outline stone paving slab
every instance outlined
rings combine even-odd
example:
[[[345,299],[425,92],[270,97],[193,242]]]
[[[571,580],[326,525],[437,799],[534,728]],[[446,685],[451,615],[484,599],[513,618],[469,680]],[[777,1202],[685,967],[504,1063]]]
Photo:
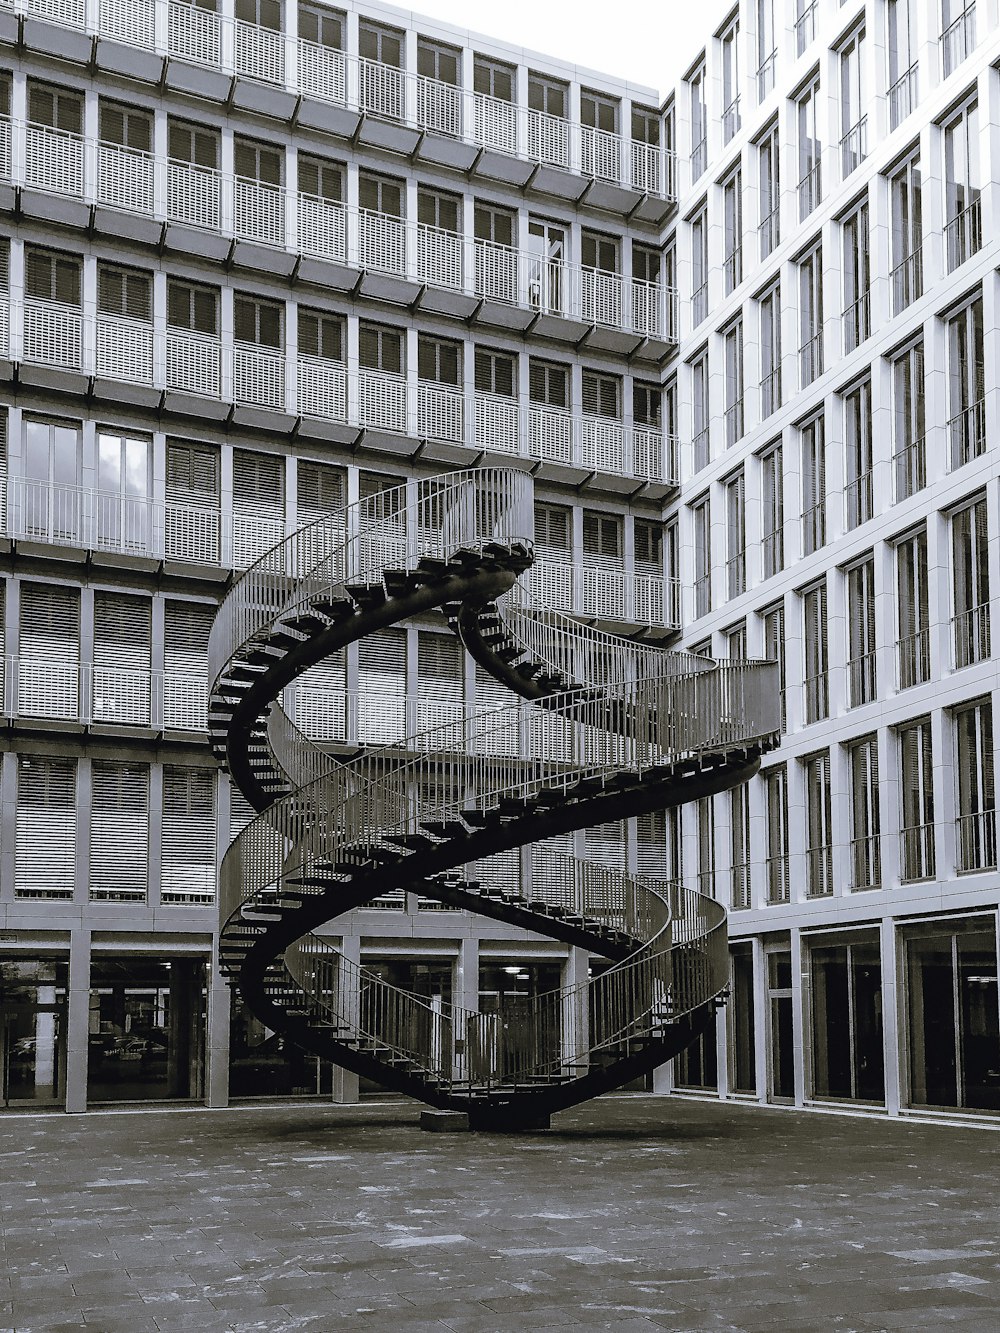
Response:
[[[625,1095],[555,1116],[552,1131],[516,1136],[421,1133],[415,1105],[253,1107],[223,1112],[187,1110],[0,1117],[0,1333],[325,1333],[348,1328],[363,1333],[518,1333],[544,1329],[764,1333],[835,1329],[869,1333],[952,1328],[1000,1333],[1000,1136],[992,1131]]]

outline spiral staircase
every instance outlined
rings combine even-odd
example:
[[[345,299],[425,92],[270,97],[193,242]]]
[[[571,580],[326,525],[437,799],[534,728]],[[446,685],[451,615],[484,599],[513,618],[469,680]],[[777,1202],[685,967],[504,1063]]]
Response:
[[[625,1084],[678,1053],[706,1027],[727,990],[727,916],[720,904],[689,889],[558,854],[547,856],[544,882],[516,892],[490,871],[495,855],[561,834],[697,799],[747,781],[778,734],[778,685],[774,663],[713,661],[618,639],[532,602],[519,580],[533,560],[533,482],[515,469],[484,468],[406,483],[311,524],[275,547],[233,584],[217,615],[210,644],[210,733],[216,754],[258,814],[229,847],[220,870],[220,966],[262,1023],[319,1056],[437,1108],[465,1111],[473,1127],[513,1128],[546,1124],[551,1113]],[[333,757],[298,731],[280,705],[281,692],[311,665],[371,633],[427,613],[443,616],[477,663],[517,694],[518,702],[388,745]],[[588,950],[608,963],[584,983],[521,1000],[499,1015],[433,1003],[348,960],[321,929],[338,916],[402,889]]]

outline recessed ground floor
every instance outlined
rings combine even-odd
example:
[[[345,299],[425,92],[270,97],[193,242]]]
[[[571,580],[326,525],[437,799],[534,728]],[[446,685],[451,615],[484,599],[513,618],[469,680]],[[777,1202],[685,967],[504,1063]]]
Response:
[[[620,1093],[555,1117],[549,1132],[520,1135],[423,1133],[413,1103],[100,1112],[84,1117],[11,1115],[0,1121],[3,1245],[0,1255],[0,1328],[26,1333],[57,1333],[83,1327],[106,1333],[261,1333],[337,1329],[451,1333],[511,1333],[540,1329],[802,1330],[993,1329],[1000,1304],[1000,1220],[995,1189],[996,1135],[963,1128],[846,1116],[818,1118],[799,1111]]]

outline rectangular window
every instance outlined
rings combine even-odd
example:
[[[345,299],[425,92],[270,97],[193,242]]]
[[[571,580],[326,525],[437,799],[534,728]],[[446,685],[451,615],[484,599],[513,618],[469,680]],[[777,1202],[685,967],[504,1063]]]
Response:
[[[776,285],[759,297],[761,374],[760,389],[760,416],[763,421],[781,407],[781,361],[780,288]]]
[[[743,281],[742,247],[743,221],[742,205],[743,195],[742,171],[738,168],[722,183],[723,199],[724,250],[724,289],[727,296]]]
[[[89,898],[93,901],[145,901],[148,885],[149,829],[149,765],[94,759],[91,768],[92,789],[90,815]]]
[[[841,159],[842,175],[845,180],[866,157],[868,152],[865,83],[865,31],[862,26],[840,47]]]
[[[804,638],[804,670],[805,720],[808,725],[829,716],[827,594],[825,579],[801,592]]]
[[[875,618],[874,559],[870,554],[867,558],[851,566],[846,573],[848,628],[848,663],[849,703],[852,708],[871,703],[876,697],[876,624]]]
[[[897,603],[898,682],[900,690],[925,682],[930,678],[930,638],[929,625],[927,536],[924,529],[896,543]]]
[[[283,185],[284,163],[284,149],[271,144],[250,139],[237,135],[234,138],[234,173],[237,178],[254,183],[276,187]]]
[[[206,696],[205,683],[208,678],[208,644],[216,607],[189,601],[166,600],[164,608],[163,728],[190,731],[204,731],[206,726]]]
[[[742,470],[725,483],[727,531],[727,592],[730,599],[737,597],[746,590],[746,539],[745,484],[744,474]]]
[[[421,263],[428,269],[437,261],[432,247],[445,247],[445,253],[452,254],[455,246],[448,238],[458,235],[461,231],[462,213],[462,201],[460,197],[420,186],[417,195],[417,221],[421,226],[448,233],[448,237],[436,238],[422,233],[418,245],[422,247]]]
[[[249,346],[279,350],[283,349],[283,325],[284,307],[280,303],[257,298],[244,293],[235,293],[234,298],[234,339]]]
[[[956,743],[957,811],[956,822],[957,868],[961,873],[995,869],[997,864],[996,841],[992,714],[992,703],[987,699],[954,711]]]
[[[456,87],[459,83],[461,64],[461,50],[420,36],[417,43],[417,71],[419,76]]]
[[[871,382],[865,379],[843,396],[845,435],[846,469],[845,481],[846,525],[849,530],[866,522],[873,516],[873,460]]]
[[[29,79],[27,86],[27,107],[28,119],[32,124],[68,134],[80,135],[83,131],[83,116],[84,100],[83,95],[77,92]]]
[[[982,247],[980,140],[980,120],[977,101],[971,100],[944,126],[945,222],[945,242],[948,271],[953,271]]]
[[[898,729],[900,763],[900,821],[901,859],[900,872],[902,883],[932,878],[935,873],[933,766],[931,727],[929,719],[923,719]]]
[[[77,763],[76,759],[21,754],[17,760],[17,781],[14,860],[14,891],[17,898],[44,899],[71,899],[74,894],[76,865],[77,823],[76,789]]]
[[[957,468],[983,453],[986,447],[985,416],[983,305],[980,295],[947,320],[949,420],[948,424],[951,446],[951,467]]]
[[[693,469],[696,473],[707,466],[710,458],[710,437],[709,382],[707,353],[704,353],[690,364],[691,389]]]
[[[461,353],[462,345],[456,341],[418,334],[418,379],[424,382],[455,387],[460,386],[462,375]]]
[[[815,37],[817,0],[795,0],[795,17],[796,55],[801,56]]]
[[[221,480],[220,457],[218,448],[168,438],[166,465],[165,545],[167,559],[217,563],[220,556],[220,490]]]
[[[343,316],[326,311],[312,310],[300,305],[298,309],[298,353],[300,357],[309,357],[340,364],[345,362],[345,321]]]
[[[92,707],[94,721],[148,727],[150,720],[152,603],[149,598],[97,590],[94,595],[94,621]]]
[[[698,799],[695,803],[698,846],[698,892],[705,896],[714,898],[716,886],[716,847],[715,796],[708,796]]]
[[[889,177],[891,269],[890,277],[894,315],[898,314],[923,294],[922,243],[922,188],[919,156],[913,156]]]
[[[763,578],[768,579],[784,568],[783,530],[784,523],[782,446],[779,440],[761,455],[762,526],[762,548]]]
[[[687,79],[690,111],[690,154],[692,181],[697,180],[705,171],[707,164],[707,115],[706,74],[704,62]]]
[[[847,751],[851,789],[851,889],[856,890],[879,888],[881,881],[879,790],[877,739],[871,735],[851,744]]]
[[[802,471],[802,548],[805,555],[811,554],[826,543],[826,485],[825,462],[825,430],[824,417],[820,415],[801,426]]]
[[[871,284],[869,218],[867,199],[842,221],[844,280],[844,354],[851,352],[871,335],[870,288]]]
[[[725,426],[727,447],[731,447],[743,436],[745,423],[744,400],[743,321],[738,319],[724,331],[725,391]]]
[[[191,283],[168,277],[167,288],[167,327],[202,334],[211,337],[217,337],[219,333],[219,315],[221,294],[218,288]]]
[[[404,347],[403,336],[397,329],[371,324],[362,323],[359,327],[359,362],[362,369],[397,375],[404,373]]]
[[[804,389],[823,373],[824,365],[823,324],[823,270],[821,245],[817,245],[810,253],[800,260],[798,266],[799,288],[799,361],[800,385]]]
[[[821,145],[818,128],[819,83],[818,78],[800,94],[796,102],[797,147],[798,159],[798,184],[799,217],[802,222],[820,203],[822,196],[821,165]]]
[[[103,143],[131,150],[135,153],[148,153],[152,152],[153,117],[145,110],[109,101],[102,97],[99,102],[99,138]],[[135,167],[139,168],[139,161],[132,157]],[[122,163],[131,159],[125,158]]]
[[[707,318],[708,310],[708,222],[706,209],[703,204],[698,213],[691,218],[690,227],[692,278],[692,327],[696,327]]]
[[[570,380],[568,367],[564,365],[531,358],[529,364],[529,398],[532,403],[550,408],[567,409],[570,404]]]
[[[397,68],[402,68],[403,38],[404,34],[397,30],[379,25],[367,20],[362,20],[359,29],[359,54],[365,60]]]
[[[330,203],[342,203],[344,195],[344,166],[340,163],[303,154],[298,156],[298,193]],[[324,215],[333,218],[334,214],[328,213]]]
[[[775,0],[756,0],[757,98],[762,103],[775,86],[776,60],[777,56],[774,8]]]
[[[301,40],[333,50],[344,50],[344,26],[345,16],[337,12],[311,4],[300,3],[298,9],[298,35]]]
[[[215,895],[217,854],[216,847],[216,777],[214,769],[164,765],[161,825],[161,899],[165,904],[212,903]]]
[[[783,603],[780,602],[762,612],[764,651],[765,659],[778,662],[780,721],[780,728],[783,732],[786,727],[786,681],[785,658],[785,616]]]
[[[221,138],[219,130],[176,120],[171,117],[168,121],[168,156],[171,161],[182,166],[203,168],[210,172],[218,169],[221,149]],[[195,173],[190,179],[200,181],[202,190],[210,183],[199,173]]]
[[[926,467],[923,342],[918,341],[892,359],[893,463],[895,498],[897,502],[908,498],[926,485]]]
[[[622,381],[619,376],[603,374],[585,369],[582,374],[582,407],[585,415],[620,421],[622,416]]]
[[[767,902],[772,905],[789,902],[789,848],[788,825],[787,774],[784,764],[767,769],[763,774],[767,827]]]
[[[696,618],[706,615],[711,609],[711,522],[709,497],[707,496],[691,506],[694,552],[694,580],[695,614]]]
[[[956,669],[989,659],[991,651],[989,565],[989,542],[986,498],[981,497],[952,514],[953,622],[954,661]]]
[[[976,0],[942,0],[942,21],[941,48],[943,77],[948,78],[976,47]]]
[[[79,488],[81,469],[81,433],[79,424],[32,418],[24,418],[23,499],[19,520],[22,534],[27,537],[58,543],[76,543],[82,540],[82,497]]]
[[[474,62],[474,90],[477,95],[494,99],[501,102],[510,103],[514,101],[515,68],[505,63],[476,54]]]
[[[832,827],[832,802],[829,751],[823,751],[805,759],[802,763],[805,793],[807,882],[807,894],[810,898],[829,896],[833,894],[832,855],[833,848]]]
[[[475,392],[508,398],[516,398],[518,381],[516,356],[510,353],[481,348],[475,348]]]
[[[234,566],[242,570],[259,559],[284,536],[285,503],[285,461],[283,457],[256,451],[233,449],[232,545]]]
[[[125,319],[150,322],[152,318],[152,274],[100,262],[97,267],[98,289],[98,313]]]
[[[567,119],[568,87],[564,82],[549,78],[531,71],[528,81],[528,105],[531,110],[559,119]]]
[[[887,39],[889,126],[892,131],[915,109],[917,94],[917,47],[912,9],[916,0],[887,0]]]
[[[731,906],[733,910],[749,909],[752,905],[751,895],[749,787],[744,783],[730,790],[730,842]]]
[[[739,53],[740,47],[740,33],[738,15],[728,26],[720,36],[720,48],[722,72],[723,143],[727,145],[738,131],[741,125],[740,106],[740,85],[741,81]]]
[[[81,641],[80,618],[80,594],[78,589],[57,584],[22,582],[20,592],[17,692],[18,712],[22,717],[40,717],[77,720],[79,716]]]
[[[79,257],[26,246],[24,255],[25,269],[25,296],[31,300],[77,307],[82,307],[82,262]]]
[[[760,218],[758,229],[761,261],[765,260],[777,246],[780,240],[780,147],[776,123],[757,144],[759,200]]]

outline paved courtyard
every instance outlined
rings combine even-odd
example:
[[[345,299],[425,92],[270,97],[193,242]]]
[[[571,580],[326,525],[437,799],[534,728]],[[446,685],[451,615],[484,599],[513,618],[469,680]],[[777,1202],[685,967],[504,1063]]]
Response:
[[[418,1110],[404,1103],[345,1108],[313,1106],[0,1118],[0,1214],[3,1230],[0,1330],[34,1333],[86,1328],[104,1333],[245,1330],[434,1330],[438,1333],[484,1333],[554,1328],[636,1330],[1000,1329],[1000,1135],[992,1132],[621,1096],[557,1116],[551,1132],[520,1137],[426,1134],[417,1127]]]

